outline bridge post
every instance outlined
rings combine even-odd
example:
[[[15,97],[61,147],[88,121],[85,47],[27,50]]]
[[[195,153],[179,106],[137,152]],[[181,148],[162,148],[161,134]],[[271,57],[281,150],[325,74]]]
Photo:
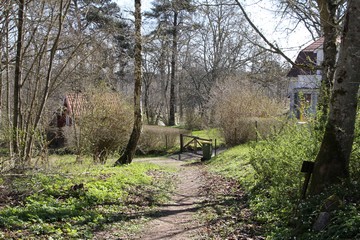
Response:
[[[183,139],[183,134],[180,134],[180,153],[184,152],[183,151],[184,144]]]

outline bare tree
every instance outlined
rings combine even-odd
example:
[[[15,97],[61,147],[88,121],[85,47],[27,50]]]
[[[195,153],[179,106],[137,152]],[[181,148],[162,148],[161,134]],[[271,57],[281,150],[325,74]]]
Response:
[[[172,126],[175,125],[175,115],[177,103],[176,96],[176,87],[178,84],[177,74],[178,62],[179,40],[181,27],[184,25],[185,14],[195,11],[191,0],[182,1],[176,0],[167,0],[165,1],[154,1],[152,11],[147,13],[148,16],[154,18],[158,19],[160,33],[166,36],[170,36],[171,42],[170,76],[169,93],[169,112],[168,125]]]
[[[252,44],[258,41],[238,9],[233,7],[233,1],[205,0],[198,8],[193,31],[185,32],[184,45],[182,50],[179,55],[179,61],[182,67],[179,71],[183,82],[179,91],[181,95],[182,103],[190,115],[198,114],[203,116],[207,113],[211,90],[217,82],[221,83],[231,75],[235,75],[245,71],[250,64],[255,55],[255,51],[259,49]]]
[[[19,104],[20,92],[21,71],[22,67],[23,41],[24,14],[25,8],[25,0],[20,0],[18,4],[18,16],[17,33],[16,56],[15,69],[13,99],[14,97],[13,110],[13,130],[12,139],[14,150],[14,154],[17,155],[19,154],[19,140],[18,142],[19,134],[19,122],[20,108]],[[17,161],[16,164],[20,166],[20,158],[16,156]]]
[[[292,0],[278,0],[279,4],[279,13],[285,18],[295,21],[294,26],[299,26],[297,25],[302,24],[311,35],[314,41],[323,35],[322,30],[319,9],[316,1]]]
[[[12,49],[16,49],[15,44],[17,44],[10,39],[17,39],[13,33],[17,29],[16,24],[15,4],[9,1],[5,1],[1,6],[0,9],[2,17],[1,18],[1,49],[0,49],[2,58],[1,59],[1,69],[0,67],[1,83],[2,87],[0,88],[1,94],[1,113],[5,113],[1,115],[1,119],[3,135],[3,140],[7,141],[9,148],[9,152],[11,156],[13,155],[12,140],[12,128],[11,103],[10,98],[12,94],[10,93],[13,80],[13,71],[14,59],[11,53]]]

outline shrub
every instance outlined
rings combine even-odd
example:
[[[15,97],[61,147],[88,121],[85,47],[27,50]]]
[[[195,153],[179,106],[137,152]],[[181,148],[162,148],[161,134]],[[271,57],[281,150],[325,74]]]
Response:
[[[352,152],[350,162],[350,168],[351,178],[355,181],[359,181],[360,183],[360,111],[358,111],[357,114],[355,129],[355,134],[354,139]]]
[[[189,131],[186,130],[168,127],[157,126],[149,125],[144,125],[143,128],[138,145],[138,149],[144,154],[153,154],[151,153],[160,154],[165,153],[172,150],[179,149],[180,143],[179,144],[180,134],[185,134]]]
[[[229,145],[234,145],[252,140],[256,138],[255,122],[258,122],[261,127],[256,130],[262,135],[267,136],[270,132],[271,126],[277,122],[274,120],[274,116],[280,115],[283,108],[283,105],[248,86],[239,84],[235,81],[229,81],[229,82],[221,86],[221,90],[214,91],[213,96],[213,106],[215,110],[215,121],[217,126],[222,129],[226,143]]]
[[[126,146],[130,134],[132,123],[132,110],[120,94],[111,92],[101,91],[89,97],[88,102],[88,108],[84,111],[78,124],[79,128],[81,149],[86,153],[92,154],[95,161],[105,162],[109,154],[115,151],[118,151]]]
[[[225,140],[226,144],[230,146],[234,146],[245,143],[249,141],[253,141],[266,138],[270,136],[278,131],[282,128],[282,122],[274,118],[257,118],[245,118],[231,119],[228,123],[231,127],[222,128],[222,133]],[[229,123],[231,120],[232,124]]]
[[[200,113],[192,109],[188,109],[186,110],[185,123],[185,128],[191,130],[199,130],[203,129],[205,125],[206,125],[204,120],[201,116]]]
[[[281,232],[281,234],[289,234],[288,223],[291,223],[296,214],[295,208],[300,201],[300,192],[303,181],[303,175],[300,171],[303,160],[313,161],[318,151],[322,134],[315,130],[312,123],[300,125],[290,123],[285,126],[281,133],[274,136],[270,139],[261,141],[254,145],[249,154],[250,162],[256,173],[258,184],[252,191],[251,206],[256,211],[259,221],[265,221],[271,232]]]

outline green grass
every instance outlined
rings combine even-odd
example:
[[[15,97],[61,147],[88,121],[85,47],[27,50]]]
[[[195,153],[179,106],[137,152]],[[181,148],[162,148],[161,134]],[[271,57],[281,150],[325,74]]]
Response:
[[[9,196],[17,200],[9,201],[7,206],[0,208],[0,239],[19,238],[42,238],[47,237],[58,238],[93,238],[96,232],[112,229],[116,229],[116,233],[125,235],[138,230],[137,226],[143,222],[151,212],[154,206],[167,200],[171,189],[170,174],[166,169],[150,163],[134,163],[125,166],[113,167],[111,161],[106,165],[92,165],[90,159],[85,159],[83,164],[76,164],[74,157],[62,156],[51,160],[47,169],[40,172],[28,172],[20,177],[11,177],[1,176],[2,182],[9,190]]]
[[[247,145],[240,145],[227,150],[213,158],[212,160],[207,163],[210,170],[216,173],[223,175],[223,176],[237,180],[243,184],[249,185],[247,184],[253,185],[255,181],[254,176],[254,171],[250,163],[248,158],[248,154],[250,150],[250,145],[246,144]]]

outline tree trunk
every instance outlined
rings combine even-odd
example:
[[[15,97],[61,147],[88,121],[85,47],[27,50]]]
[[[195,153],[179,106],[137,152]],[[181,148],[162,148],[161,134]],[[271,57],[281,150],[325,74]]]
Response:
[[[140,137],[142,126],[141,100],[142,71],[142,58],[141,51],[142,53],[141,30],[141,0],[135,0],[135,52],[134,56],[135,64],[134,77],[135,75],[134,100],[134,120],[133,129],[129,140],[124,153],[122,155],[116,162],[115,165],[127,164],[131,163],[135,154],[136,149],[138,141]]]
[[[0,123],[3,127],[4,126],[2,114],[3,104],[3,90],[2,92],[3,86],[3,75],[2,73],[4,68],[3,65],[3,51],[4,45],[3,47],[4,39],[4,32],[6,32],[5,28],[1,28],[3,29],[0,29],[0,66]],[[7,11],[2,12],[5,13],[4,16],[6,16],[6,12]],[[4,20],[7,21],[7,19]]]
[[[17,33],[16,54],[15,67],[14,80],[13,99],[14,97],[13,104],[13,131],[12,135],[13,149],[16,159],[18,160],[19,151],[18,139],[19,123],[19,113],[20,115],[19,108],[20,88],[21,74],[22,64],[23,32],[24,18],[25,0],[19,0],[18,5],[18,12]],[[17,160],[16,165],[21,164]]]
[[[5,60],[6,64],[5,69],[5,80],[6,84],[5,91],[5,104],[6,122],[7,123],[2,126],[6,126],[7,130],[12,128],[11,121],[12,123],[11,112],[11,106],[10,95],[11,97],[10,88],[10,65],[8,64],[10,61],[10,49],[9,44],[10,46],[9,25],[9,10],[7,9],[4,14],[5,18],[4,21],[5,21],[4,25],[5,41],[5,49],[4,47],[5,55]],[[10,138],[9,145],[8,150],[9,148],[10,157],[14,157],[13,147],[13,143],[12,138]]]
[[[310,193],[315,194],[320,193],[326,186],[339,183],[343,180],[349,178],[349,160],[353,142],[355,122],[357,107],[359,83],[360,83],[360,71],[357,70],[360,65],[360,1],[354,0],[349,0],[342,36],[341,46],[337,70],[335,76],[334,87],[330,102],[329,116],[320,150],[316,158],[312,181],[310,187]]]
[[[170,92],[170,105],[169,122],[169,126],[173,126],[177,123],[175,123],[176,101],[175,89],[176,75],[175,77],[176,72],[177,52],[177,36],[178,32],[177,28],[178,22],[178,13],[175,9],[174,14],[173,24],[172,41],[172,46],[171,67],[171,71]]]
[[[333,4],[332,1],[324,0],[317,0],[318,8],[320,12],[320,18],[324,39],[323,49],[324,53],[324,57],[322,73],[322,77],[319,100],[318,108],[322,113],[320,120],[320,124],[324,125],[326,121],[328,113],[331,88],[333,84],[332,82],[334,78],[337,52],[336,43],[338,32],[336,21],[336,11],[338,7],[338,4]]]

